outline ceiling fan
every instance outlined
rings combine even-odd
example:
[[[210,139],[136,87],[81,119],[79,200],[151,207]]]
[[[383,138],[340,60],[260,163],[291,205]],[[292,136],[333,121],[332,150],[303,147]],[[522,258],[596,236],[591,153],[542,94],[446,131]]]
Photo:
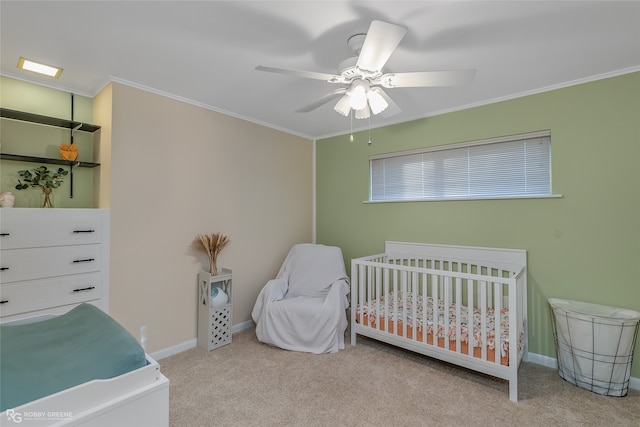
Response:
[[[386,117],[400,112],[400,108],[386,93],[383,89],[415,87],[433,87],[458,86],[470,84],[477,70],[430,71],[393,73],[383,73],[383,67],[407,32],[404,26],[373,20],[366,34],[357,34],[349,38],[348,45],[356,55],[341,62],[338,67],[338,74],[334,74],[269,67],[260,65],[255,70],[284,74],[325,81],[346,86],[335,90],[315,101],[296,110],[296,112],[309,112],[335,99],[340,98],[334,108],[339,113],[347,117],[354,109],[356,119],[368,119],[372,114],[381,114]]]

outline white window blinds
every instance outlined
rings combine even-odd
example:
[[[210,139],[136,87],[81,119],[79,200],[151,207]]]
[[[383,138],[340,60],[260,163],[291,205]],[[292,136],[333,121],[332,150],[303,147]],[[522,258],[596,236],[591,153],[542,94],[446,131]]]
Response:
[[[372,156],[370,160],[370,201],[463,199],[468,198],[501,198],[531,196],[549,196],[551,190],[550,133],[547,131],[530,134],[506,137],[400,153]]]

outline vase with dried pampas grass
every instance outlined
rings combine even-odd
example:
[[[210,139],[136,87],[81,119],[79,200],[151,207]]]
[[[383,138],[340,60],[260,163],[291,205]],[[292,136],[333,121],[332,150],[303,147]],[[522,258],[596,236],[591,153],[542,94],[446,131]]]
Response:
[[[210,263],[209,273],[214,276],[218,274],[217,263],[217,256],[221,251],[229,242],[229,238],[221,233],[214,233],[210,235],[204,234],[198,234],[194,240],[196,247],[206,253],[209,259]]]

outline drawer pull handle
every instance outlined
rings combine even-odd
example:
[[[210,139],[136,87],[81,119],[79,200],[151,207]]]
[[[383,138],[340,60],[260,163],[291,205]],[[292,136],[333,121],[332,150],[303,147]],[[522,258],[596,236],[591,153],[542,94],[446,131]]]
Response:
[[[95,286],[91,286],[89,287],[74,289],[73,292],[79,292],[91,290],[95,289]]]
[[[95,260],[94,258],[90,258],[86,259],[74,260],[73,263],[80,263],[87,262],[91,262]]]
[[[1,299],[0,304],[4,304],[9,302],[9,300],[2,300]]]
[[[9,270],[9,267],[0,267],[0,271],[4,271]]]
[[[8,236],[11,234],[9,233],[0,233],[0,236]]]
[[[92,229],[88,229],[86,230],[74,230],[73,233],[92,233],[96,231]]]

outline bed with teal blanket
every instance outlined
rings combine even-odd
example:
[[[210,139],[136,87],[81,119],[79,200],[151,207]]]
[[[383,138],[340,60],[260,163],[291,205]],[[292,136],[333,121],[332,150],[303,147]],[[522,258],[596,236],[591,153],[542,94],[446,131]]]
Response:
[[[0,326],[0,394],[1,412],[88,382],[93,380],[114,378],[148,365],[144,350],[132,335],[108,315],[93,305],[81,304],[64,314],[45,320],[23,324],[4,324]]]

